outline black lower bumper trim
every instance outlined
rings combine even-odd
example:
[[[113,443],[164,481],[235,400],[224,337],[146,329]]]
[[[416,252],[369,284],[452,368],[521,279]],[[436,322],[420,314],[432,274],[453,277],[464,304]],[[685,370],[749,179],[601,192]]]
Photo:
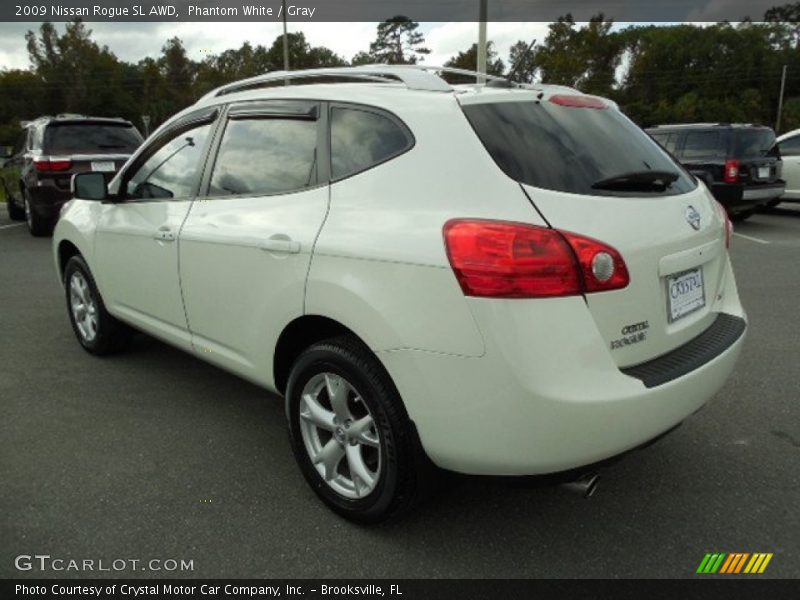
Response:
[[[647,362],[637,365],[620,369],[622,373],[641,380],[647,388],[656,387],[685,375],[709,362],[721,354],[737,341],[743,334],[746,328],[746,322],[741,318],[721,312],[712,325],[699,335],[687,343],[672,351],[662,356]]]

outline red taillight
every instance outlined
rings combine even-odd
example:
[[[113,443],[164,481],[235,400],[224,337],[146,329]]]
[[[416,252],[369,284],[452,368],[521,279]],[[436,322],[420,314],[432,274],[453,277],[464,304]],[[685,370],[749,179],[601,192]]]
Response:
[[[600,99],[592,96],[558,94],[550,97],[549,102],[566,107],[600,109],[606,109],[608,105]]]
[[[719,202],[715,201],[719,212],[725,223],[725,240],[726,248],[729,248],[731,241],[734,229],[733,224],[724,206]]]
[[[623,260],[617,251],[603,243],[572,233],[519,223],[484,220],[452,220],[444,225],[444,236],[449,260],[464,293],[470,296],[512,298],[552,297],[578,295],[587,292],[604,291],[625,287],[630,280]]]
[[[739,160],[726,160],[724,167],[724,181],[727,183],[735,183],[738,181],[739,171]]]
[[[64,171],[70,169],[71,165],[71,160],[67,159],[42,159],[34,161],[34,165],[37,171],[41,172]]]

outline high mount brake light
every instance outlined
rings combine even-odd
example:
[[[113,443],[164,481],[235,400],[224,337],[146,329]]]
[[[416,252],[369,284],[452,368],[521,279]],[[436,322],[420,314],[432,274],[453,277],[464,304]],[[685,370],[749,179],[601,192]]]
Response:
[[[550,97],[549,102],[560,106],[578,108],[603,109],[608,108],[607,104],[598,98],[590,96],[558,94]]]
[[[443,231],[449,261],[465,295],[481,297],[510,298],[532,298],[568,296],[624,288],[629,284],[629,275],[623,259],[615,249],[599,241],[573,233],[520,223],[486,220],[458,219],[447,222]]]

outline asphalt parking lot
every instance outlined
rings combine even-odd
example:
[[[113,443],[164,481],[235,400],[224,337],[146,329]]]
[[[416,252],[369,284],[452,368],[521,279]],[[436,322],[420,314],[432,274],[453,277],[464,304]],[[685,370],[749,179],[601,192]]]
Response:
[[[192,559],[194,571],[170,575],[202,577],[387,577],[691,577],[706,552],[771,552],[775,555],[763,577],[800,577],[800,320],[797,316],[800,293],[800,205],[783,206],[737,225],[732,251],[741,295],[750,317],[749,336],[737,371],[712,403],[665,439],[605,469],[596,495],[587,501],[559,489],[520,482],[458,477],[438,497],[401,522],[378,528],[355,527],[324,508],[304,482],[292,458],[285,429],[282,401],[243,381],[143,335],[126,354],[100,360],[85,353],[74,340],[50,255],[50,240],[30,238],[25,228],[0,217],[0,577],[59,576],[77,574],[16,570],[13,559],[20,554],[45,554],[66,559]],[[151,577],[163,574],[125,570],[118,575]]]

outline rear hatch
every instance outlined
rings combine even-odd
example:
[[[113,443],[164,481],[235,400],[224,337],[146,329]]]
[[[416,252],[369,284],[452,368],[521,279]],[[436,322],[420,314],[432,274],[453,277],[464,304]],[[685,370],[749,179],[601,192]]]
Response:
[[[142,142],[142,137],[132,124],[122,121],[81,119],[79,120],[60,120],[50,123],[45,130],[42,149],[43,155],[37,159],[37,170],[52,178],[57,188],[69,192],[71,176],[75,173],[92,171],[103,172],[108,182]]]
[[[731,159],[739,161],[739,181],[747,185],[757,186],[777,183],[781,176],[781,163],[775,141],[775,135],[772,129],[767,127],[743,127],[731,129]]]
[[[700,184],[647,135],[607,101],[585,96],[516,91],[461,97],[463,111],[494,160],[505,173],[520,183],[534,207],[553,228],[595,238],[619,250],[630,274],[630,283],[623,289],[585,294],[587,305],[618,366],[623,367],[641,363],[664,354],[696,337],[715,320],[711,308],[721,288],[726,253],[724,219],[707,189]]]

